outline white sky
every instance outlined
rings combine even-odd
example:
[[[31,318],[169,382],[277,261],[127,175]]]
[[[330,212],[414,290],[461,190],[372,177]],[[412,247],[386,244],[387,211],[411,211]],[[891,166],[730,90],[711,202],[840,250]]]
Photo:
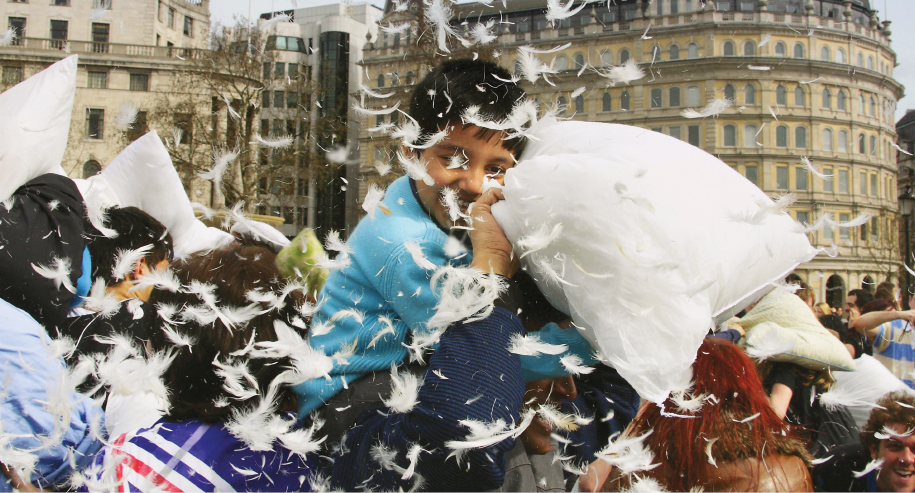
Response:
[[[880,20],[891,19],[891,43],[897,54],[898,66],[894,73],[894,78],[906,87],[911,88],[907,93],[915,93],[915,29],[912,29],[911,20],[915,18],[915,0],[871,0],[871,7],[877,9]],[[237,15],[247,19],[250,8],[254,18],[265,12],[338,3],[332,0],[211,0],[210,5],[212,20],[227,25],[233,24],[233,17]],[[906,109],[915,109],[915,96],[909,95],[898,102],[896,116],[897,121],[904,115]],[[370,2],[383,8],[384,0],[375,0]]]

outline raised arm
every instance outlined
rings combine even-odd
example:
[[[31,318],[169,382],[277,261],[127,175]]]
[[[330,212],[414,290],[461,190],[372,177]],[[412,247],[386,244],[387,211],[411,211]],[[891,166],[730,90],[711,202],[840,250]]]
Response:
[[[906,311],[877,311],[864,314],[859,317],[850,324],[850,327],[856,330],[868,339],[869,342],[873,342],[879,331],[879,328],[882,324],[896,320],[906,320],[911,324],[915,323],[915,310],[910,310]]]

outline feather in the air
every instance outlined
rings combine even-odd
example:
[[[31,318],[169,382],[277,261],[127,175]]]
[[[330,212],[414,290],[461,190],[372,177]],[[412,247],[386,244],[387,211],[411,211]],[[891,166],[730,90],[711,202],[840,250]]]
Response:
[[[469,216],[462,211],[458,202],[457,192],[453,188],[447,187],[441,188],[441,201],[449,215],[449,217],[452,222],[456,222],[461,218],[469,218]]]
[[[396,413],[408,413],[417,405],[419,388],[423,382],[421,378],[405,369],[402,373],[398,371],[396,365],[392,363],[390,375],[391,379],[391,392],[388,399],[383,399],[383,403],[392,411]]]
[[[640,476],[636,474],[630,484],[629,489],[623,491],[630,493],[649,493],[664,492],[668,491],[658,482],[658,480],[649,476]]]
[[[115,263],[112,267],[112,279],[117,280],[126,279],[128,275],[134,271],[138,262],[145,257],[153,248],[152,243],[135,249],[118,249],[115,258]]]
[[[751,357],[761,361],[765,360],[773,356],[789,352],[797,344],[798,338],[792,334],[789,334],[784,337],[780,336],[773,332],[766,337],[762,337],[754,338],[752,344],[748,343],[746,347],[746,353]]]
[[[341,253],[332,259],[325,253],[321,253],[315,261],[315,266],[321,269],[334,270],[344,268],[351,264],[351,259],[349,255],[345,253]]]
[[[409,462],[409,465],[404,472],[401,478],[402,480],[406,480],[414,475],[415,468],[419,458],[420,453],[425,452],[429,452],[421,448],[419,444],[413,443],[406,454],[406,456]]]
[[[366,108],[361,106],[355,105],[353,106],[353,110],[357,113],[364,116],[375,115],[385,115],[390,114],[399,109],[400,103],[399,101],[392,106],[388,108],[374,109]]]
[[[331,149],[326,151],[325,156],[328,162],[332,163],[339,164],[345,163],[347,159],[348,151],[347,147],[337,145]]]
[[[912,156],[913,154],[901,148],[896,142],[892,141],[890,141],[893,146],[894,147],[905,155]]]
[[[384,176],[389,173],[392,168],[392,166],[389,162],[377,161],[374,164],[375,169],[379,174],[379,176]]]
[[[589,374],[594,371],[594,367],[583,366],[583,361],[578,355],[570,354],[560,358],[560,362],[565,369],[573,376],[579,376],[583,374]]]
[[[906,432],[899,433],[892,429],[884,425],[880,431],[874,433],[875,438],[879,440],[884,440],[895,437],[906,437],[911,436],[914,431],[915,433],[915,428],[908,428]]]
[[[559,237],[562,231],[562,223],[557,223],[551,228],[546,224],[542,225],[538,230],[518,240],[516,245],[525,251],[521,256],[521,259],[534,252],[541,250],[545,248]]]
[[[642,435],[637,437],[620,437],[613,440],[613,435],[609,444],[595,454],[596,458],[600,459],[620,469],[623,474],[629,474],[635,472],[654,469],[660,464],[652,464],[654,456],[650,449],[644,447],[644,441],[653,431],[649,431]]]
[[[469,34],[472,44],[486,45],[498,38],[499,37],[491,33],[495,23],[495,19],[491,19],[485,23],[479,22],[477,23],[470,29]]]
[[[274,25],[281,22],[292,22],[293,18],[288,14],[277,14],[262,23],[259,27],[261,30],[265,30]]]
[[[359,324],[363,325],[365,314],[363,311],[353,308],[343,309],[337,311],[330,317],[329,321],[334,322],[343,318],[351,318]]]
[[[808,170],[813,174],[823,179],[830,178],[835,175],[831,174],[827,175],[823,173],[816,169],[810,160],[805,156],[801,158],[802,163],[807,170]]]
[[[434,179],[428,174],[425,161],[420,157],[408,156],[398,150],[397,155],[398,162],[408,176],[415,180],[424,182],[426,185],[431,186],[435,183]]]
[[[416,265],[426,270],[434,270],[438,267],[427,259],[420,245],[415,242],[407,240],[403,243],[404,247],[411,256]]]
[[[376,333],[367,346],[367,349],[372,349],[382,337],[387,334],[395,334],[395,330],[392,322],[390,318],[386,316],[379,316],[378,318],[379,322],[383,325]]]
[[[251,144],[258,143],[267,147],[272,148],[286,148],[290,147],[293,143],[293,138],[290,136],[282,136],[271,138],[264,138],[258,134],[254,134],[253,138],[254,138],[256,142],[250,142]]]
[[[767,71],[771,70],[771,66],[762,66],[748,65],[747,68],[751,70],[760,71]]]
[[[213,156],[213,166],[211,170],[197,174],[200,178],[212,181],[214,186],[218,190],[222,191],[222,181],[230,163],[235,161],[239,154],[238,150],[232,151],[224,148],[216,151]]]
[[[706,118],[706,117],[718,115],[734,103],[730,100],[725,98],[723,99],[716,99],[707,104],[707,105],[698,111],[691,108],[686,109],[681,112],[681,116],[691,119],[694,118]]]
[[[173,127],[172,130],[172,136],[175,147],[176,146],[180,144],[184,133],[182,129],[178,127]]]
[[[645,72],[640,68],[634,60],[631,58],[621,65],[612,67],[608,70],[599,70],[598,73],[609,80],[612,85],[619,84],[627,84],[635,80],[641,79],[645,76]]]
[[[572,413],[567,413],[560,411],[557,405],[552,403],[541,404],[537,408],[537,415],[555,428],[567,431],[576,431],[580,426],[589,424],[594,420],[591,418],[586,418],[578,414]]]
[[[386,24],[378,24],[379,29],[384,32],[390,34],[402,34],[407,31],[410,27],[410,22],[405,22],[400,24],[393,24],[389,23],[385,25]]]
[[[384,197],[385,190],[374,183],[369,185],[369,187],[362,205],[363,210],[365,210],[370,218],[374,219],[376,211]]]
[[[830,460],[834,457],[834,455],[830,455],[830,456],[822,458],[816,459],[814,459],[810,461],[811,465],[817,465],[822,464],[829,461]]]
[[[213,359],[212,364],[216,367],[215,374],[223,379],[223,389],[236,400],[243,401],[250,399],[258,395],[259,387],[257,380],[250,372],[245,361],[221,362],[217,359]]]
[[[570,94],[570,98],[573,99],[577,97],[585,92],[586,88],[587,87],[583,86],[577,89]]]
[[[574,287],[575,285],[565,280],[564,275],[565,266],[562,262],[562,272],[557,271],[553,266],[552,261],[548,258],[536,258],[533,264],[536,271],[546,277],[546,282],[550,282],[556,284],[563,284]]]
[[[151,269],[145,274],[138,277],[133,283],[128,292],[145,289],[151,286],[157,289],[166,290],[175,293],[180,292],[181,285],[173,271],[166,267],[162,269]]]
[[[471,432],[462,440],[445,441],[445,446],[453,451],[448,457],[455,456],[460,465],[464,454],[467,450],[488,447],[509,438],[516,438],[530,425],[536,415],[536,410],[529,409],[523,413],[521,422],[516,426],[510,426],[504,420],[500,419],[490,423],[471,419],[459,420],[459,424],[468,428]]]
[[[458,37],[455,29],[451,24],[451,20],[453,16],[452,10],[450,6],[451,0],[423,0],[425,19],[435,34],[438,48],[441,52],[450,53],[450,51],[447,47],[447,38],[450,36]]]
[[[771,39],[771,34],[764,34],[761,39],[762,40],[758,43],[758,47],[762,47],[768,43]]]
[[[124,131],[130,129],[136,121],[138,113],[138,108],[134,103],[128,100],[122,102],[119,112],[115,117],[115,128],[120,131]]]
[[[111,0],[100,0],[92,10],[90,11],[89,18],[92,21],[102,21],[106,14],[111,8]]]
[[[589,2],[583,2],[577,9],[573,10],[572,9],[575,0],[570,0],[564,5],[562,4],[562,0],[547,0],[547,7],[546,20],[550,22],[570,18],[579,12],[587,6]]]
[[[711,439],[706,439],[707,442],[705,450],[707,457],[707,462],[717,468],[717,464],[715,459],[712,453],[712,449],[714,445],[719,439],[719,436]]]
[[[285,448],[294,453],[300,456],[303,460],[320,450],[320,445],[328,438],[325,436],[315,440],[315,435],[323,424],[320,420],[315,420],[310,427],[306,428],[295,429],[279,434],[278,438]]]
[[[347,254],[352,254],[353,252],[352,248],[341,239],[339,231],[330,229],[325,240],[325,250],[334,251]]]
[[[0,33],[0,47],[4,46],[8,46],[12,44],[15,40],[17,36],[16,35],[16,27],[11,27],[6,30]]]
[[[510,353],[529,356],[537,356],[541,354],[557,355],[568,351],[568,346],[564,344],[557,345],[541,342],[539,334],[531,333],[527,335],[515,334],[512,335],[508,349]]]
[[[519,49],[519,55],[518,59],[521,76],[529,82],[536,83],[542,75],[549,84],[549,80],[546,77],[547,74],[555,74],[559,72],[551,65],[544,64],[540,57],[531,52]]]
[[[862,471],[852,471],[855,477],[859,478],[864,476],[875,470],[882,468],[885,458],[880,458],[870,461]]]
[[[53,281],[57,289],[60,289],[62,285],[69,292],[75,294],[76,290],[70,279],[71,269],[70,259],[66,258],[54,257],[51,261],[51,266],[47,266],[40,264],[31,263],[32,268],[41,276]]]
[[[837,222],[832,219],[832,216],[826,219],[826,224],[839,228],[848,228],[860,226],[867,223],[873,216],[867,213],[864,213],[849,221],[843,222]]]

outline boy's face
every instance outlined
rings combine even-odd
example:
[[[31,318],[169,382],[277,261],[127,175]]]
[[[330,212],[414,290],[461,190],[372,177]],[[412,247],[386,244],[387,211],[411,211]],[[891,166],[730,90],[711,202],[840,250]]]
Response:
[[[438,224],[446,229],[456,225],[464,225],[460,218],[457,223],[451,221],[448,212],[441,199],[442,189],[449,188],[457,193],[458,203],[462,212],[466,212],[468,206],[477,200],[481,195],[484,178],[488,176],[502,184],[505,171],[514,165],[512,153],[503,147],[502,135],[497,133],[487,140],[476,137],[479,127],[471,125],[464,126],[458,123],[450,127],[449,135],[436,145],[422,151],[421,157],[427,164],[427,171],[435,183],[430,186],[421,181],[416,181],[416,186],[420,200]],[[462,166],[448,170],[449,165],[460,162]]]
[[[524,397],[525,408],[534,407],[540,404],[554,404],[558,406],[564,401],[576,399],[577,391],[573,378],[569,375],[528,382],[524,385],[526,390]],[[527,453],[540,455],[548,453],[551,449],[551,442],[550,438],[554,427],[547,421],[538,415],[533,420],[530,425],[519,437]]]
[[[873,460],[883,459],[884,463],[879,471],[876,481],[878,491],[909,492],[915,491],[915,435],[904,436],[909,431],[904,424],[894,423],[888,423],[886,427],[899,434],[888,439],[880,441],[877,446],[871,445],[869,449]]]

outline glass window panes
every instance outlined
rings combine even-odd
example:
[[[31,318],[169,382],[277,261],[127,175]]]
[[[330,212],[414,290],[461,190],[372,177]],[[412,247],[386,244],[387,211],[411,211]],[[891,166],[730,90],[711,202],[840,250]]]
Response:
[[[859,193],[862,195],[867,195],[867,173],[863,172],[859,172]]]
[[[796,219],[798,223],[809,225],[809,212],[805,211],[799,211],[797,212],[796,213]]]
[[[735,90],[732,84],[727,84],[724,89],[724,97],[729,100],[734,101],[736,96],[735,95]]]
[[[837,144],[837,150],[840,152],[848,152],[848,132],[845,130],[840,130],[837,135],[838,135]]]
[[[86,135],[88,139],[104,139],[104,109],[87,108],[86,125]]]
[[[747,165],[745,168],[745,177],[752,183],[757,186],[759,186],[758,177],[758,165]]]
[[[736,127],[733,125],[725,125],[723,128],[724,142],[724,146],[731,147],[736,146]]]
[[[823,175],[823,192],[834,192],[833,168],[824,167],[822,171]]]
[[[877,175],[875,174],[871,174],[870,177],[870,192],[871,196],[877,197],[878,195],[878,182]]]
[[[627,91],[623,91],[623,92],[620,97],[620,105],[622,110],[629,110],[630,108],[630,95]]]
[[[263,108],[269,108],[270,106],[271,96],[271,92],[266,90],[265,89],[262,93],[262,99],[261,104]]]
[[[744,147],[751,148],[755,148],[756,146],[758,129],[756,125],[750,124],[745,126],[744,133]]]
[[[656,88],[651,90],[651,108],[660,108],[662,105],[662,89]]]
[[[688,128],[688,143],[697,147],[701,146],[700,145],[700,127],[697,125],[689,125]]]
[[[680,88],[674,87],[669,89],[669,107],[678,107],[681,105],[680,100]]]
[[[285,98],[284,91],[280,90],[273,91],[274,95],[274,102],[273,106],[276,108],[285,108]]]
[[[693,59],[698,58],[698,46],[694,43],[689,44],[687,50],[688,51],[687,55],[689,59]]]
[[[841,227],[839,235],[840,235],[840,239],[849,239],[849,228]],[[843,223],[850,221],[850,215],[846,213],[839,213],[839,221]]]
[[[297,104],[297,93],[293,91],[286,91],[286,108],[295,108]]]
[[[748,84],[745,88],[745,104],[756,104],[756,92],[755,88],[752,84]]]
[[[788,190],[788,168],[785,166],[780,166],[776,168],[776,188],[780,190]]]
[[[777,126],[776,129],[776,147],[787,147],[788,131],[786,126]]]
[[[808,189],[808,173],[805,167],[798,167],[795,169],[796,173],[795,180],[796,190],[804,191]]]
[[[803,149],[807,148],[807,132],[806,127],[800,126],[795,128],[795,148]]]
[[[88,88],[102,89],[106,89],[108,84],[107,83],[108,79],[107,72],[97,71],[88,71]]]
[[[697,86],[691,86],[687,88],[687,106],[695,107],[700,105],[700,88]]]
[[[843,193],[845,194],[849,193],[849,171],[844,169],[843,170],[839,170],[838,175],[839,181],[838,179],[839,185],[839,193]]]
[[[840,89],[837,94],[837,110],[846,110],[847,98],[845,92]]]
[[[612,99],[611,94],[609,92],[602,94],[602,111],[611,111],[612,109]]]
[[[681,139],[681,127],[677,126],[675,127],[670,127],[669,130],[669,135],[674,138]]]
[[[149,74],[130,74],[129,89],[131,91],[149,91]]]
[[[777,105],[781,105],[783,106],[787,105],[787,91],[785,87],[780,84],[776,89],[776,101]]]
[[[278,78],[281,78],[285,76],[285,64],[280,62],[274,64],[274,76]]]

